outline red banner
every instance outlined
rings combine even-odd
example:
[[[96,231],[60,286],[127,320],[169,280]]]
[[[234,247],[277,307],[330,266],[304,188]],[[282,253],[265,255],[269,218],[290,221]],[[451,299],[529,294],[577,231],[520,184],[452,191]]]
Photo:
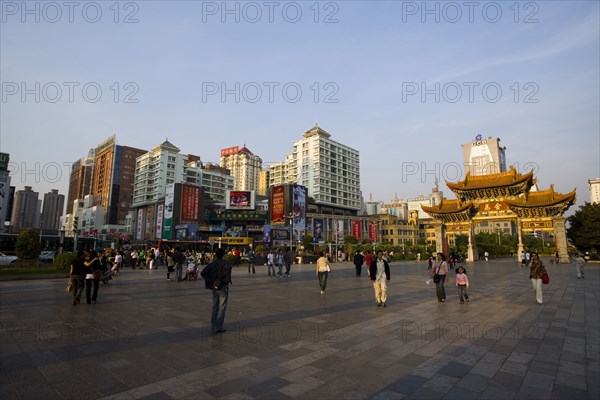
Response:
[[[363,240],[362,239],[361,221],[353,221],[352,224],[352,233],[355,238],[359,241]]]
[[[377,224],[373,223],[372,223],[370,224],[369,225],[369,240],[374,242],[377,241]]]
[[[280,186],[272,188],[271,207],[271,224],[281,224],[285,223],[285,219],[284,186]]]

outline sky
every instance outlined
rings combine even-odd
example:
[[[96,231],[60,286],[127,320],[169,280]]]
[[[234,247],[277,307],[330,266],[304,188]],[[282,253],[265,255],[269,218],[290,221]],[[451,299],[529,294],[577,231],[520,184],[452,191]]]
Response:
[[[337,141],[360,151],[361,188],[365,200],[388,201],[430,193],[437,177],[446,197],[454,197],[444,182],[463,180],[461,144],[472,142],[476,135],[501,138],[508,163],[524,174],[533,168],[540,190],[552,185],[562,194],[577,188],[577,206],[589,200],[588,179],[600,177],[600,14],[598,1],[449,2],[375,1],[312,1],[289,2],[191,1],[83,2],[1,1],[0,74],[2,89],[0,107],[0,151],[10,154],[11,184],[19,190],[26,185],[43,194],[53,189],[68,193],[70,164],[114,133],[119,144],[148,150],[167,139],[186,153],[199,155],[204,162],[218,162],[221,148],[245,145],[267,163],[282,161],[302,134],[317,123]]]

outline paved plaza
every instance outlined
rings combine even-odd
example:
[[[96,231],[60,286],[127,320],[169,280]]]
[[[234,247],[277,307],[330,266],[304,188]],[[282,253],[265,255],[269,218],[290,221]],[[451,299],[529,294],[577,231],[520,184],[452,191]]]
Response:
[[[224,334],[210,333],[211,295],[202,281],[167,282],[164,269],[127,271],[107,285],[101,284],[97,304],[71,306],[70,294],[65,292],[66,279],[0,281],[1,353],[1,399],[414,399],[600,399],[600,264],[586,264],[586,278],[578,281],[573,265],[550,265],[545,258],[551,282],[544,286],[544,304],[537,305],[526,269],[507,259],[466,264],[471,283],[470,302],[460,305],[452,277],[446,285],[447,302],[437,302],[434,285],[426,285],[427,263],[393,262],[387,308],[376,307],[372,285],[366,276],[356,278],[351,263],[333,264],[326,294],[321,296],[313,265],[293,265],[291,278],[269,278],[263,265],[251,276],[244,265],[234,270]]]

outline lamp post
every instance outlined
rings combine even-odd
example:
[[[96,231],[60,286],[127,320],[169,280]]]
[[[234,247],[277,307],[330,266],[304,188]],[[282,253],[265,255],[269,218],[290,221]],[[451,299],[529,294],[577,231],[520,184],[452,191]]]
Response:
[[[289,213],[287,217],[285,218],[289,220],[289,230],[290,234],[289,239],[289,246],[291,252],[293,248],[293,218],[294,218],[292,213]]]

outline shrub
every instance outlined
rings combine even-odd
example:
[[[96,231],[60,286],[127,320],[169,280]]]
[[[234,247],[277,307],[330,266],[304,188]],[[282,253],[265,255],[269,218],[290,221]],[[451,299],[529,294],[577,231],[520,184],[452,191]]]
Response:
[[[69,271],[71,265],[75,259],[77,253],[73,252],[63,252],[59,254],[58,254],[54,261],[53,265],[56,270],[63,271]]]

